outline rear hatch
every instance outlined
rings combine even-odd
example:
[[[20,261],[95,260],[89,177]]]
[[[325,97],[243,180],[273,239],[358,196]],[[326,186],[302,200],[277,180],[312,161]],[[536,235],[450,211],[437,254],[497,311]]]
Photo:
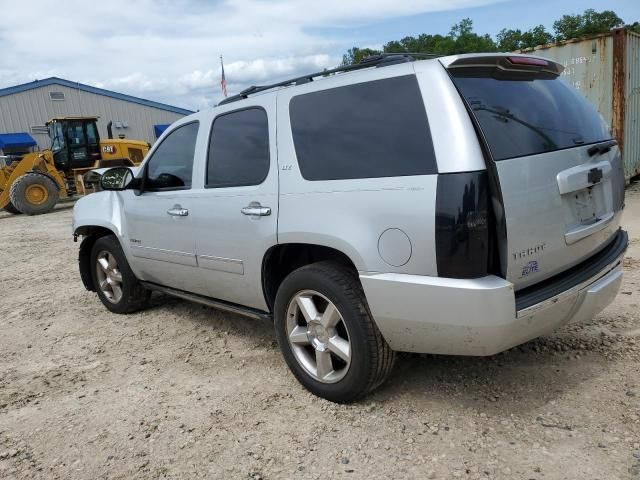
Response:
[[[489,171],[493,178],[494,212],[496,218],[502,274],[519,290],[553,276],[585,260],[607,246],[618,229],[624,194],[624,176],[619,150],[601,116],[583,96],[561,78],[562,66],[536,57],[493,55],[454,57],[442,60],[456,87],[466,103],[485,147]]]

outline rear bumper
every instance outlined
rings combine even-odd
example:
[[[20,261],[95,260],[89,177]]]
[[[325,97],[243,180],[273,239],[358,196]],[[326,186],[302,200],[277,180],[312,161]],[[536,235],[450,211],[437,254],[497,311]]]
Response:
[[[624,248],[611,251],[607,262],[587,278],[576,276],[572,285],[561,279],[567,288],[536,303],[517,310],[516,304],[522,307],[521,294],[516,295],[510,282],[496,276],[489,276],[476,279],[455,279],[399,274],[359,275],[374,319],[384,338],[394,350],[424,353],[485,356],[495,354],[547,333],[569,322],[575,322],[592,318],[614,300],[622,282],[622,261],[627,242],[625,233]],[[591,267],[587,261],[584,271]]]

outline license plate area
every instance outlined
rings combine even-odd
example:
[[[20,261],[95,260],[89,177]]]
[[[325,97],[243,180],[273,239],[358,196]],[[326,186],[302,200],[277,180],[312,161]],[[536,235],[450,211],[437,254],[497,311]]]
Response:
[[[577,226],[589,225],[599,221],[602,217],[611,212],[612,206],[610,191],[610,182],[607,181],[585,188],[568,193],[563,196],[563,202],[568,209],[565,210],[567,226],[569,230]]]
[[[565,240],[568,245],[572,244],[604,228],[613,217],[613,202],[611,176],[611,165],[606,159],[596,163],[590,162],[567,169],[557,174],[557,180],[563,211],[566,229],[565,234]]]
[[[565,239],[567,245],[573,244],[584,238],[603,229],[614,218],[611,191],[611,181],[606,181],[593,186],[568,193],[562,196],[562,200],[564,209],[566,226]]]
[[[598,209],[596,205],[596,201],[592,192],[593,188],[588,188],[574,193],[571,202],[573,205],[574,217],[579,224],[586,225],[593,223],[597,221],[597,213]]]

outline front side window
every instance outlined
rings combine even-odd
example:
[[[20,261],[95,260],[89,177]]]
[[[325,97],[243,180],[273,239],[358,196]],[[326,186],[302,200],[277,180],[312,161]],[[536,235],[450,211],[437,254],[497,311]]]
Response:
[[[260,108],[250,108],[244,110],[223,114],[215,119],[212,128],[210,139],[206,183],[206,187],[228,187],[257,185],[263,182],[268,173],[270,163],[268,122],[266,112]]]
[[[194,122],[179,127],[170,133],[157,148],[148,161],[145,182],[145,189],[155,190],[162,189],[178,189],[191,187],[195,147],[198,130],[199,122]]]
[[[61,123],[54,122],[49,124],[49,135],[51,139],[51,149],[54,153],[59,151],[63,148],[64,144],[63,132]]]
[[[290,102],[291,125],[296,154],[302,175],[307,180],[330,180],[421,175],[437,173],[437,166],[424,104],[415,75],[403,76],[334,88],[296,96]]]

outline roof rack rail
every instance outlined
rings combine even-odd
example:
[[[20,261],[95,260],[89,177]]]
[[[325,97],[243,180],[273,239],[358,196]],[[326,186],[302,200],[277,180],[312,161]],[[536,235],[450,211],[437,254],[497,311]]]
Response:
[[[410,52],[387,52],[368,56],[363,58],[360,62],[361,63],[377,60],[387,59],[394,57],[398,57],[407,58],[409,59],[404,61],[415,61],[419,59],[429,59],[442,57],[445,55],[432,53]]]
[[[377,67],[381,67],[403,63],[416,61],[418,59],[428,59],[440,57],[444,55],[425,53],[402,53],[383,53],[364,57],[358,64],[348,65],[343,65],[336,68],[313,73],[271,84],[258,86],[253,86],[249,87],[237,94],[222,100],[217,105],[222,105],[245,99],[250,95],[275,88],[284,86],[299,85],[313,81],[314,77],[326,76],[337,73],[347,72],[366,68]]]

